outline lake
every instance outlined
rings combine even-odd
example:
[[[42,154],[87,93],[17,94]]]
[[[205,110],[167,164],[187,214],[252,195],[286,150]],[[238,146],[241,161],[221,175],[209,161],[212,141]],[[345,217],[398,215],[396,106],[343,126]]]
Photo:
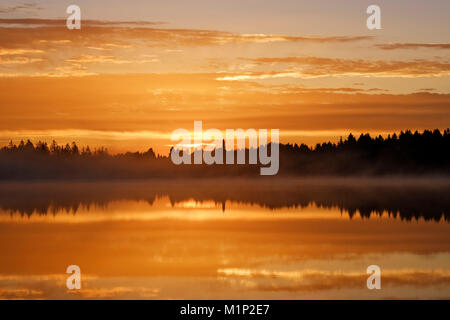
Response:
[[[0,182],[0,298],[9,299],[310,299],[450,298],[450,179],[284,179],[256,178],[250,179],[124,181],[92,182]],[[77,264],[81,268],[82,290],[66,289],[66,267]],[[371,264],[381,267],[381,290],[369,290],[366,285],[368,275],[366,270]]]

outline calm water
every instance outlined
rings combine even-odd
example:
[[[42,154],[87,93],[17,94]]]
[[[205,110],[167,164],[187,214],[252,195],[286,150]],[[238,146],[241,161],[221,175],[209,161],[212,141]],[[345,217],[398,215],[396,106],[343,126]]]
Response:
[[[0,183],[0,298],[67,299],[105,298],[128,299],[305,299],[328,298],[334,299],[377,298],[450,298],[450,180],[277,180],[264,179],[251,181],[235,180],[126,182],[24,183]],[[82,274],[82,290],[73,292],[66,289],[66,267],[74,264],[80,266]],[[368,290],[366,286],[366,268],[373,264],[381,267],[381,290]]]

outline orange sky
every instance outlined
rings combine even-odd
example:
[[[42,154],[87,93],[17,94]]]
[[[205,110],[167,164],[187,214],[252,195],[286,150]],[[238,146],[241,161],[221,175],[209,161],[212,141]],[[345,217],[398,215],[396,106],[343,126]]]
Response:
[[[449,7],[448,3],[439,1],[425,5],[411,0],[409,15],[423,14],[423,24],[407,23],[405,15],[396,5],[381,1],[383,30],[370,31],[365,26],[365,3],[354,1],[355,6],[346,5],[342,8],[323,8],[308,1],[296,3],[286,0],[277,2],[277,14],[270,16],[276,3],[270,1],[254,11],[246,4],[231,3],[212,6],[187,8],[183,17],[164,6],[140,1],[123,2],[113,1],[107,11],[88,2],[80,1],[83,17],[81,30],[68,30],[65,26],[65,3],[46,1],[25,6],[16,1],[7,1],[0,8],[0,144],[25,138],[49,140],[55,139],[61,143],[75,141],[93,146],[103,145],[114,151],[143,150],[151,146],[161,153],[168,152],[170,133],[177,128],[193,130],[193,120],[203,120],[203,128],[231,128],[280,129],[281,141],[314,143],[331,139],[335,140],[349,132],[383,134],[406,129],[447,128],[450,123],[450,52],[448,19],[438,19]],[[184,4],[171,0],[174,8],[185,8]],[[285,23],[294,19],[299,20],[298,26]],[[218,18],[220,9],[229,20]],[[317,19],[324,21],[323,25],[314,24]]]

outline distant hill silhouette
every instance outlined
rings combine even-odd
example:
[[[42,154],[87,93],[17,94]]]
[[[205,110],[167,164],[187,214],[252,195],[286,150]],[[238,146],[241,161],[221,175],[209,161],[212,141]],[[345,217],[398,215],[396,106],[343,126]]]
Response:
[[[362,134],[357,138],[350,134],[347,138],[336,143],[326,142],[311,148],[304,144],[280,144],[280,163],[279,176],[339,176],[366,175],[370,176],[385,175],[427,175],[450,174],[450,128],[443,131],[436,129],[420,132],[402,131],[398,136],[394,134],[384,138],[382,136],[372,137],[368,134]],[[54,140],[50,145],[45,142],[33,143],[29,140],[22,141],[17,145],[12,142],[0,149],[0,180],[71,179],[130,179],[204,177],[239,176],[259,176],[259,165],[206,165],[174,165],[169,156],[157,156],[151,148],[145,152],[126,153],[111,155],[104,147],[92,150],[88,147],[80,148],[75,142],[70,145],[60,146]],[[245,150],[248,159],[249,150]]]

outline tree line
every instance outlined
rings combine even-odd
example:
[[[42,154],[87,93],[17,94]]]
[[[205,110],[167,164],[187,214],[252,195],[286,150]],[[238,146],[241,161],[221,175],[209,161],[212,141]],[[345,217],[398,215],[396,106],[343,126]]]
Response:
[[[383,137],[381,135],[373,137],[367,133],[356,137],[352,134],[336,143],[324,142],[311,147],[304,144],[279,144],[280,156],[280,169],[278,175],[284,176],[291,175],[384,175],[395,174],[404,175],[431,174],[450,174],[450,129],[436,130],[413,131],[408,130]],[[35,144],[29,139],[16,144],[11,141],[0,149],[0,179],[111,179],[167,177],[240,176],[259,175],[259,165],[239,164],[231,165],[175,165],[171,162],[170,155],[156,155],[152,148],[144,152],[131,152],[112,154],[104,147],[92,148],[88,146],[79,147],[76,143],[59,145],[54,140],[50,143],[39,141]],[[246,158],[249,154],[249,150],[245,150]]]

